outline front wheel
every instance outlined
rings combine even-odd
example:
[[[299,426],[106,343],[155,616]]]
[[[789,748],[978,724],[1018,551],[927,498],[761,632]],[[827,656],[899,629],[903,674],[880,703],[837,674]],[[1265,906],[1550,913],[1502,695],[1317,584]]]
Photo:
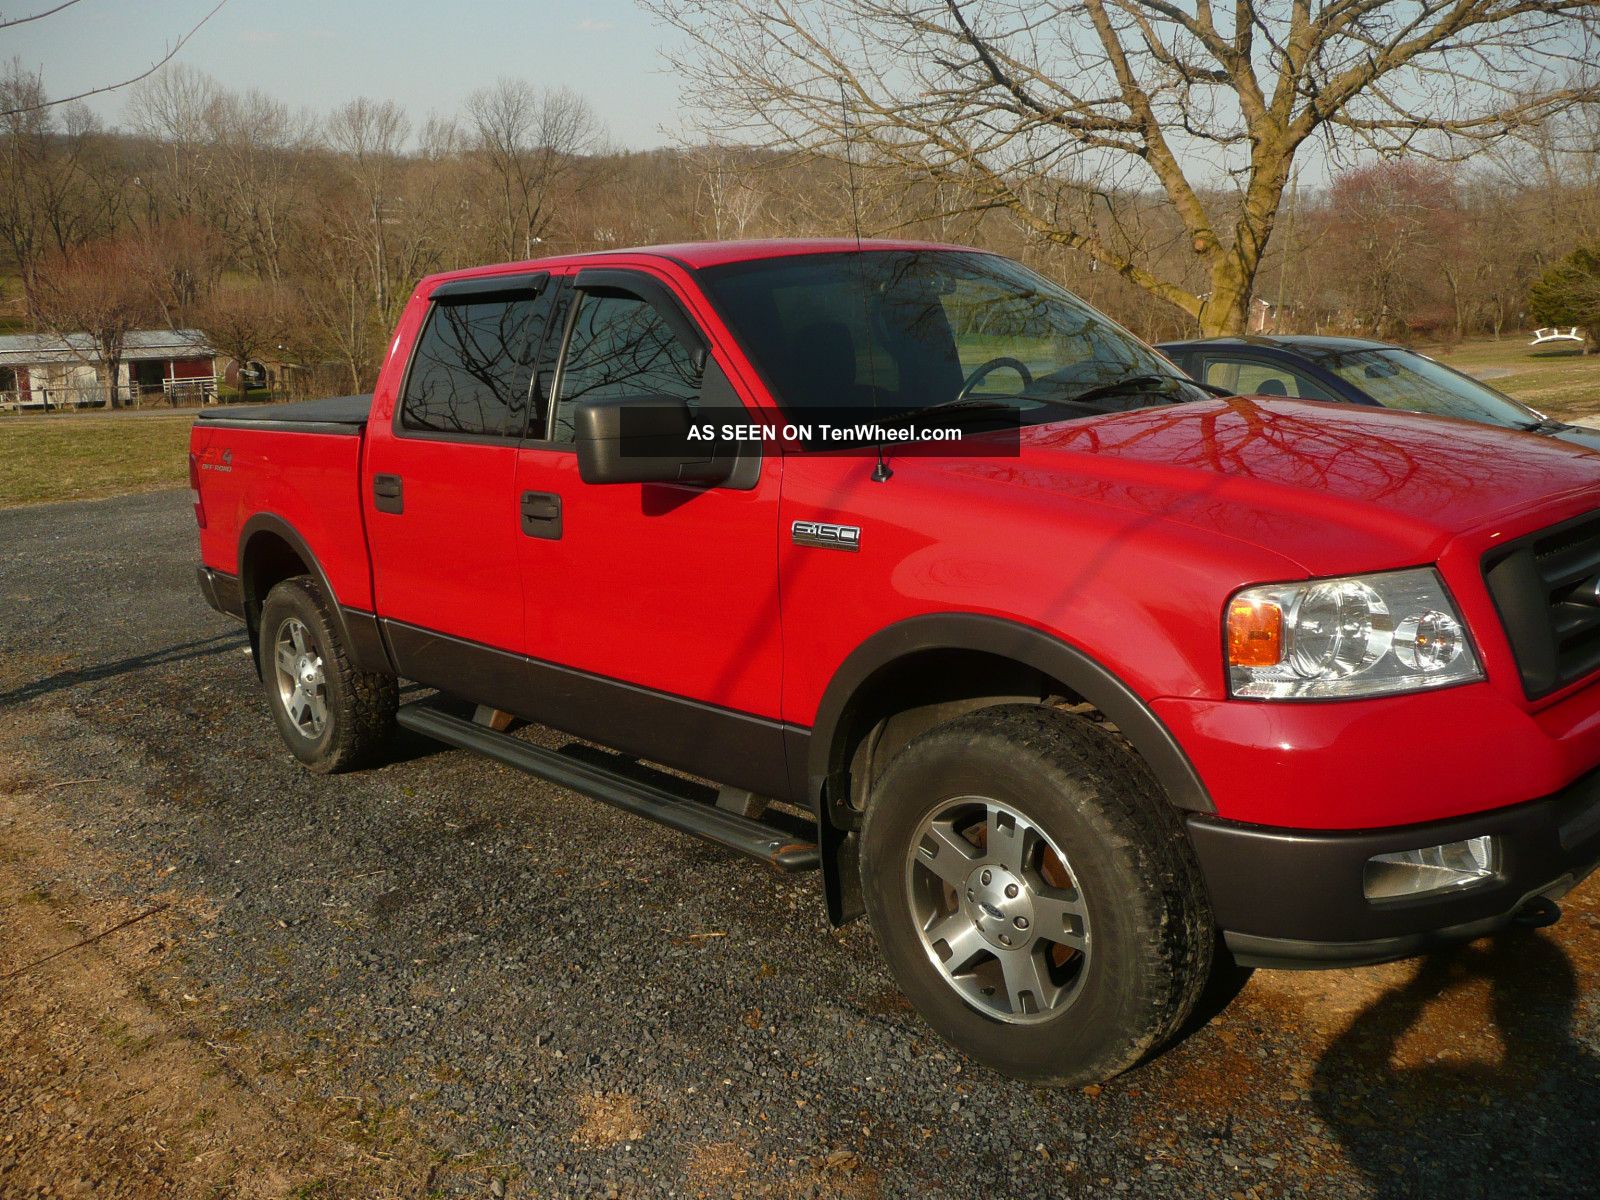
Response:
[[[310,577],[298,576],[280,582],[270,590],[261,611],[258,650],[268,703],[283,740],[294,755],[315,773],[333,773],[371,762],[393,730],[398,701],[398,681],[391,676],[358,670],[350,661],[320,587]]]
[[[896,757],[872,791],[863,825],[860,860],[867,911],[889,966],[906,995],[939,1033],[969,1056],[1014,1078],[1063,1086],[1100,1081],[1129,1068],[1167,1041],[1187,1018],[1209,975],[1215,930],[1199,872],[1178,819],[1141,760],[1114,736],[1083,719],[1038,706],[1011,705],[981,710],[918,736]]]

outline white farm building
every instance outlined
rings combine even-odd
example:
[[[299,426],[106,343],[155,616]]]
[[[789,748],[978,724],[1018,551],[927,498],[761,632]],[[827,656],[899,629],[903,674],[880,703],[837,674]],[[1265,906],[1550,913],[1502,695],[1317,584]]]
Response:
[[[99,373],[100,357],[94,341],[88,334],[68,335],[23,334],[0,336],[0,408],[46,409],[101,406],[106,400]],[[127,335],[116,383],[121,402],[135,404],[152,401],[211,403],[216,397],[216,352],[202,331],[192,330],[133,331]]]

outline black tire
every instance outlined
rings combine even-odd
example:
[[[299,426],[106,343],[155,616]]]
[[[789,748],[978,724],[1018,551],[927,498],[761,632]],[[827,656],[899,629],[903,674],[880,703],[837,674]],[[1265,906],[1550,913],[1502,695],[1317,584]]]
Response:
[[[320,586],[309,576],[296,576],[273,586],[262,607],[258,636],[259,659],[269,707],[287,748],[310,770],[321,775],[348,770],[374,761],[393,731],[398,703],[398,680],[387,674],[361,671],[352,665]],[[320,669],[320,723],[292,715],[280,679],[276,652],[281,638],[294,628],[297,622],[312,658]]]
[[[920,735],[895,758],[871,792],[861,834],[860,870],[867,913],[888,965],[907,997],[939,1034],[968,1056],[1006,1075],[1039,1084],[1078,1085],[1103,1081],[1139,1063],[1179,1031],[1209,980],[1216,933],[1202,878],[1179,819],[1141,759],[1117,738],[1082,718],[1031,704],[982,709]],[[987,799],[1024,817],[1034,828],[990,815],[987,828],[1021,830],[1056,861],[1026,873],[1039,887],[1025,885],[1023,902],[1072,892],[1049,887],[1044,875],[1066,865],[1084,912],[1080,952],[1057,946],[1041,927],[1028,950],[1044,953],[1050,989],[1065,974],[1054,1004],[1034,1005],[1035,992],[1013,994],[1010,1014],[995,1015],[993,1006],[1007,1004],[1008,976],[997,996],[984,986],[984,947],[959,985],[936,961],[953,962],[952,942],[925,942],[923,928],[970,913],[972,891],[932,877],[926,821],[960,809],[968,797]],[[990,904],[970,923],[984,938],[1018,937]],[[939,906],[941,891],[955,911],[919,917],[917,906]],[[959,853],[948,871],[965,873],[969,863]],[[975,875],[991,852],[975,848]],[[911,867],[913,840],[924,849]],[[1040,907],[1035,927],[1051,920]],[[962,945],[976,945],[963,928]]]

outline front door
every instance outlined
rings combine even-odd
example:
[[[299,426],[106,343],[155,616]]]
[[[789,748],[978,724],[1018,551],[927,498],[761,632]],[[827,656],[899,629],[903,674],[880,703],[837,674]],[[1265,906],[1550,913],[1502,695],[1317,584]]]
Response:
[[[548,275],[529,275],[448,282],[434,293],[386,428],[373,431],[363,483],[377,600],[401,675],[440,687],[467,687],[486,662],[521,653],[524,615],[521,580],[514,566],[519,536],[515,484],[517,450],[529,413],[534,366],[551,304]]]
[[[136,402],[140,397],[161,394],[165,383],[167,364],[160,360],[136,360],[131,365],[134,388],[134,397]]]
[[[760,791],[783,791],[783,750],[778,715],[782,663],[776,553],[781,457],[769,457],[742,487],[659,484],[585,484],[579,477],[572,432],[571,406],[580,400],[660,393],[719,407],[742,403],[716,355],[685,341],[700,332],[662,279],[611,268],[577,274],[568,308],[551,419],[544,440],[526,442],[517,455],[516,490],[529,515],[519,540],[526,613],[526,641],[543,720],[581,736],[587,732],[640,756]]]

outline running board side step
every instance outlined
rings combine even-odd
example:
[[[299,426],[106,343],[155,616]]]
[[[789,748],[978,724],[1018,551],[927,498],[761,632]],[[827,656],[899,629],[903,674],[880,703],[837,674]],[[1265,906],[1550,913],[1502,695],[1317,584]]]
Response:
[[[666,784],[621,774],[595,761],[555,752],[417,701],[401,707],[396,715],[399,725],[439,741],[476,752],[563,787],[771,865],[786,873],[819,868],[819,847],[767,822],[739,815],[677,791]],[[685,793],[694,786],[685,781]]]

